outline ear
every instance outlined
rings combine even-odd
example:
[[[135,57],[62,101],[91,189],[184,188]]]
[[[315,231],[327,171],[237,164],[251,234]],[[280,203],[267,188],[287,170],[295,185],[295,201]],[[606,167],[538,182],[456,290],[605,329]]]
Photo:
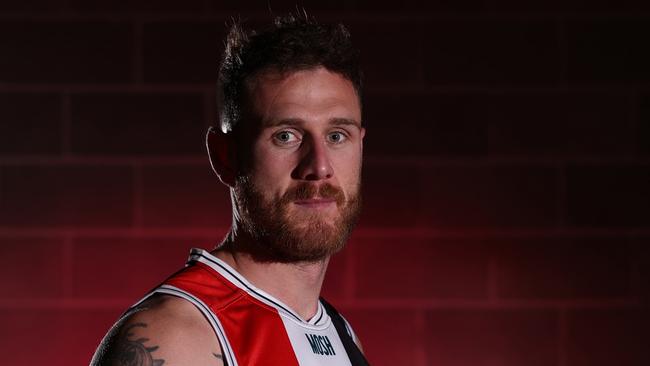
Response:
[[[236,161],[235,148],[231,136],[224,133],[218,128],[210,127],[206,135],[206,144],[211,165],[213,170],[217,175],[222,183],[231,188],[235,186],[236,170]]]

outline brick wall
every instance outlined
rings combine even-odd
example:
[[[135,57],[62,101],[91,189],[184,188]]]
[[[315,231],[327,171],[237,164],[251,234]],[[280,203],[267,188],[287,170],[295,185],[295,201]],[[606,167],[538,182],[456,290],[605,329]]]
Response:
[[[643,1],[400,1],[337,0],[303,5],[321,20],[341,20],[348,24],[363,56],[367,78],[366,115],[365,212],[347,250],[333,259],[323,293],[343,310],[362,339],[370,361],[376,365],[517,366],[649,365],[648,343],[650,286],[650,61],[647,45],[650,34],[650,5]],[[0,5],[0,349],[5,365],[86,364],[102,336],[123,309],[183,263],[190,246],[213,248],[229,226],[229,195],[212,174],[203,149],[204,131],[215,119],[214,86],[225,21],[238,13],[255,25],[266,21],[267,2],[240,4],[234,1],[7,1]],[[295,8],[291,1],[271,2],[274,12]]]

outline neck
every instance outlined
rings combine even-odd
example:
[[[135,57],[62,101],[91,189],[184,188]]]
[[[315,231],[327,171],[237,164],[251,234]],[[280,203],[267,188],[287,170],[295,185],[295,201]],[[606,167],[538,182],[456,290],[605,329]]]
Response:
[[[248,250],[239,250],[239,248],[249,248],[255,244],[249,236],[239,233],[235,234],[232,228],[225,240],[211,253],[227,263],[236,270],[255,286],[278,299],[287,305],[306,321],[316,314],[318,301],[329,258],[313,262],[295,262],[289,263],[257,260]]]

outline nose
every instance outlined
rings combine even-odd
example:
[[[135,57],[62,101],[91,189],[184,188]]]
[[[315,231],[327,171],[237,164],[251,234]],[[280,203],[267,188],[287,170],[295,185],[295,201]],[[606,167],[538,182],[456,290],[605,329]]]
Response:
[[[294,179],[311,180],[320,180],[332,177],[333,171],[330,161],[327,148],[324,142],[311,138],[303,144],[304,152],[298,165],[294,172]]]

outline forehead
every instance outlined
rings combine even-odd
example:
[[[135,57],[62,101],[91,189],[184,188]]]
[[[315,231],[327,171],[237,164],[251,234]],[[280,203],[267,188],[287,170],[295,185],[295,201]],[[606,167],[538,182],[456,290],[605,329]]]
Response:
[[[361,115],[359,97],[352,83],[341,75],[330,71],[322,67],[297,71],[286,74],[271,72],[264,73],[256,77],[249,85],[249,101],[251,110],[262,126],[274,123],[279,119],[299,119],[307,121],[316,121],[326,119],[346,119],[361,122]]]

